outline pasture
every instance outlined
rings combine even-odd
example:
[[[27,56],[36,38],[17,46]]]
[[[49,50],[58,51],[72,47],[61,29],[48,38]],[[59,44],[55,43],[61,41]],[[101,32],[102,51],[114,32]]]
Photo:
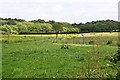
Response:
[[[63,34],[65,35],[60,34],[58,39],[62,37],[64,39],[62,40],[58,40],[58,43],[55,43],[55,35],[11,35],[10,37],[10,41],[9,45],[6,41],[7,39],[7,35],[2,35],[2,39],[1,37],[2,43],[2,77],[5,78],[111,78],[109,77],[115,78],[117,71],[111,67],[112,63],[107,60],[104,59],[116,53],[118,46],[117,48],[118,38],[118,33],[85,33],[84,36],[84,46],[82,43],[82,38],[81,34],[67,34],[69,35]],[[61,45],[62,46],[67,44],[68,48],[66,49],[61,49]],[[91,41],[95,42],[92,44],[90,44],[90,40]],[[106,44],[109,42],[107,41],[113,41],[109,44]]]

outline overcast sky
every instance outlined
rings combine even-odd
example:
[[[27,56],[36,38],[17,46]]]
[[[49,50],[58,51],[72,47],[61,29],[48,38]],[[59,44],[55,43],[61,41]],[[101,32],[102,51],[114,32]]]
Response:
[[[112,20],[117,20],[118,18],[118,1],[120,0],[1,0],[0,3],[0,17],[5,18],[19,18],[24,19],[28,21],[29,20],[39,19],[43,19],[47,21],[49,20],[53,20],[57,21],[66,22],[74,23],[74,22],[78,23],[82,22],[83,23],[92,21],[101,20],[111,19]]]

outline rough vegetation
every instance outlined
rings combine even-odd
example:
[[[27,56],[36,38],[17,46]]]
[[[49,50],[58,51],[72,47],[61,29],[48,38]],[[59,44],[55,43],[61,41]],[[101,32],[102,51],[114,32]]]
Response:
[[[118,35],[119,34],[115,33],[119,31],[118,26],[119,22],[111,20],[104,20],[98,21],[88,22],[84,24],[83,23],[75,24],[77,23],[72,24],[65,22],[56,22],[52,20],[48,21],[41,20],[41,19],[29,21],[21,20],[23,19],[0,18],[0,30],[2,30],[2,38],[0,38],[0,41],[2,41],[2,66],[3,68],[2,73],[2,77],[5,78],[85,78],[89,79],[94,78],[106,79],[108,78],[117,79],[119,80],[120,76],[120,52],[118,49],[120,43],[118,39]],[[96,33],[99,32],[108,32],[107,34],[105,33]],[[31,34],[39,34],[37,35],[29,35]],[[86,32],[91,32],[89,33],[84,33]],[[20,34],[24,34],[25,35],[20,35]]]
[[[5,78],[102,78],[100,79],[107,78],[116,78],[116,76],[119,77],[118,74],[117,66],[112,64],[113,63],[108,60],[104,60],[105,58],[105,56],[110,55],[110,56],[115,55],[115,54],[117,50],[117,45],[112,45],[114,46],[108,45],[99,45],[95,46],[91,44],[91,46],[82,46],[79,44],[81,46],[70,45],[67,49],[67,44],[61,45],[58,39],[58,44],[56,43],[52,43],[52,41],[56,39],[55,36],[50,36],[40,35],[36,36],[32,35],[28,36],[11,35],[10,39],[10,43],[3,42],[3,47],[2,45],[3,51],[3,73],[2,77]],[[89,37],[85,43],[85,44],[89,44],[88,43],[92,37],[91,38]],[[107,42],[109,39],[109,38],[105,38],[106,36],[102,40]],[[2,40],[3,38],[3,41],[8,37],[4,35],[3,34]],[[97,41],[97,42],[101,43],[102,42],[99,38]],[[66,43],[66,39],[64,39],[66,35],[63,35],[63,39],[65,40]],[[116,38],[111,38],[113,40]],[[71,37],[73,37],[72,35],[71,33]],[[75,38],[74,43],[76,40]]]

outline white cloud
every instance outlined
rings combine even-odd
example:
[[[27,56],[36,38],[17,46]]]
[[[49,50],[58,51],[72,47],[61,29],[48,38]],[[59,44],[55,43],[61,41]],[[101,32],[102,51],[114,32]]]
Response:
[[[61,13],[63,9],[64,8],[60,5],[57,5],[53,7],[53,11],[56,13]]]
[[[117,20],[117,15],[118,11],[117,7],[118,3],[119,0],[10,0],[2,0],[0,3],[0,17],[10,17],[15,18],[13,17],[28,19],[26,20],[38,19],[40,19],[38,18],[47,20],[51,19],[55,20],[60,21],[75,22],[80,23],[78,22],[83,22],[95,20],[104,19],[112,19]]]

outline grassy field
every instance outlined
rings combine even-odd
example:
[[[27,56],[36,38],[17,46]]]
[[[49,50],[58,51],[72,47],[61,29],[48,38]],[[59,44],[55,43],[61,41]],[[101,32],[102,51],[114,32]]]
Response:
[[[105,56],[109,56],[115,54],[117,50],[117,45],[116,45],[118,40],[116,35],[118,34],[116,33],[109,33],[109,35],[103,34],[105,33],[100,34],[100,33],[93,34],[89,33],[90,34],[85,34],[85,39],[84,37],[85,42],[85,46],[81,46],[81,35],[79,34],[80,35],[69,34],[67,40],[65,35],[59,35],[59,39],[60,38],[63,36],[63,40],[59,40],[58,43],[53,43],[55,40],[55,35],[12,35],[10,38],[10,44],[6,43],[7,37],[8,36],[4,35],[2,37],[2,70],[3,68],[2,77],[5,78],[101,78],[99,77],[104,78],[111,77],[109,76],[115,77],[115,76],[117,72],[116,70],[111,68],[111,64],[112,65],[108,60],[103,60],[107,57]],[[69,48],[67,49],[61,49],[61,47],[66,41],[66,39],[69,44],[68,45]],[[89,41],[94,40],[95,41],[95,43],[99,43],[94,45],[92,43],[90,46]],[[112,42],[110,45],[106,45],[107,41],[110,41],[108,40],[112,40]],[[72,45],[75,44],[77,45]]]

